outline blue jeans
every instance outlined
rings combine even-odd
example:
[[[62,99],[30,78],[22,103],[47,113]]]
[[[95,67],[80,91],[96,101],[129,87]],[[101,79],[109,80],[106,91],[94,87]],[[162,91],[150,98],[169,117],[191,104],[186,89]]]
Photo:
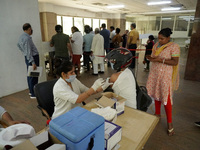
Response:
[[[34,97],[35,96],[34,91],[34,87],[38,82],[38,77],[28,77],[27,75],[27,81],[29,89],[29,93],[30,92],[32,97]],[[35,55],[37,56],[33,56],[34,60],[36,65],[39,66],[39,55]],[[32,66],[32,63],[29,63],[27,59],[26,58],[25,56],[25,62],[27,66],[27,72],[28,70],[28,66]]]

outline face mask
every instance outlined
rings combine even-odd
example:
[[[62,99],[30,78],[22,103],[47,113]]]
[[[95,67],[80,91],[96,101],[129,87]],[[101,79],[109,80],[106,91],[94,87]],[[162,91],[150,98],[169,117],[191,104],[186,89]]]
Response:
[[[114,63],[111,63],[110,61],[111,68],[114,70]]]
[[[77,75],[71,75],[70,74],[69,79],[64,79],[68,82],[73,82],[75,80],[76,76]]]

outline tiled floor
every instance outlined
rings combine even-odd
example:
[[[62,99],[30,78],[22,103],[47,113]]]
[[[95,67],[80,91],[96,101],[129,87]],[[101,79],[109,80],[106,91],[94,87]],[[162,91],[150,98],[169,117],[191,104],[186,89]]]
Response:
[[[180,77],[181,77],[179,90],[174,93],[173,118],[175,133],[174,137],[168,137],[167,132],[166,116],[163,106],[162,111],[161,119],[147,142],[144,149],[149,150],[200,150],[200,128],[195,126],[194,123],[196,121],[200,121],[200,82],[196,82],[192,81],[184,80],[184,72],[186,60],[187,56],[183,48],[181,55],[180,64]],[[28,89],[2,98],[0,98],[0,105],[7,109],[14,118],[20,120],[26,120],[30,122],[37,132],[41,130],[45,127],[45,123],[46,119],[42,115],[37,107],[37,101],[29,98],[28,93]],[[91,75],[92,71],[88,72],[84,72],[84,69],[82,69],[81,77],[78,77],[79,80],[87,86],[90,87],[95,80],[100,77],[105,78],[111,75],[114,71],[109,68],[108,69],[105,64],[106,69],[105,73],[98,76]],[[140,85],[145,85],[148,76],[148,72],[144,72],[142,63],[144,52],[140,52],[138,66],[136,70],[137,80]],[[154,105],[152,104],[147,112],[154,115]],[[90,97],[87,101],[93,100],[92,99],[99,96],[99,94]]]

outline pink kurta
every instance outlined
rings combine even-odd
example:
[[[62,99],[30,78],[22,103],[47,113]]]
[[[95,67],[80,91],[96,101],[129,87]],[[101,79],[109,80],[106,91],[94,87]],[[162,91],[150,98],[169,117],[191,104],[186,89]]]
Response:
[[[172,99],[172,80],[173,66],[157,62],[152,62],[152,64],[148,78],[147,85],[146,84],[147,90],[149,95],[156,100],[160,101],[165,105],[167,104],[168,96],[168,94],[170,94],[171,104],[173,104]],[[179,44],[172,43],[166,47],[158,56],[159,57],[166,60],[169,59],[171,59],[171,57],[179,57],[180,55],[180,47],[177,45]],[[157,42],[154,46],[154,49],[157,50],[158,44]],[[153,51],[151,56],[154,57],[155,57],[155,51]],[[179,78],[178,76],[177,78]]]

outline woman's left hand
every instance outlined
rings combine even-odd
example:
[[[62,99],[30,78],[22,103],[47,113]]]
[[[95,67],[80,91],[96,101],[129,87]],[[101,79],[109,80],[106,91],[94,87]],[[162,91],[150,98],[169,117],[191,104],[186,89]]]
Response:
[[[158,57],[152,57],[149,55],[146,57],[149,61],[154,62],[162,62],[162,59]]]

